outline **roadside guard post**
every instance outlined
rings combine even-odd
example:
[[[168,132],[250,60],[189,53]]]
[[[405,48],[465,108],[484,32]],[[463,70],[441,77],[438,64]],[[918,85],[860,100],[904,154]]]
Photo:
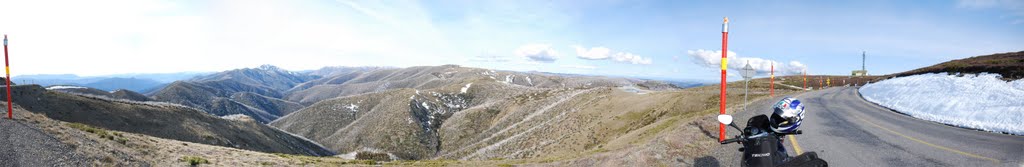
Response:
[[[807,89],[807,85],[806,82],[807,84],[806,74],[806,70],[803,70],[803,89],[807,90],[805,89]]]
[[[726,114],[725,112],[726,96],[726,80],[727,56],[728,22],[728,17],[725,17],[723,21],[722,30],[722,42],[721,71],[720,108],[720,114],[722,115]],[[725,124],[720,123],[720,127],[719,142],[724,141],[725,137]]]
[[[8,53],[8,46],[7,48],[8,42],[7,36],[5,33],[3,42],[4,48],[5,61],[6,81],[7,103],[7,107],[8,111],[7,114],[9,119],[13,119],[12,109],[11,88],[11,82],[9,66]]]

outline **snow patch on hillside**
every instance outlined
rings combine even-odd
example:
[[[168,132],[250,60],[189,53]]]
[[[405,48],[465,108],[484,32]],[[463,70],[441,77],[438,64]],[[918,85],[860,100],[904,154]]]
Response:
[[[968,75],[961,77],[943,73],[939,74],[924,74],[890,79],[865,85],[859,91],[865,99],[883,106],[914,117],[946,124],[975,129],[1020,135],[1024,135],[1024,91],[1024,79],[1008,82],[999,79],[1001,75],[991,74]]]
[[[639,94],[646,94],[650,92],[651,91],[641,89],[635,86],[623,86],[618,88],[621,90],[627,92]]]
[[[51,90],[68,89],[87,89],[89,88],[78,86],[60,85],[58,86],[51,86],[46,88],[47,90]]]
[[[232,120],[247,121],[252,121],[254,120],[250,117],[246,115],[242,114],[233,114],[229,115],[221,116],[220,118],[228,120]]]
[[[460,92],[462,93],[466,93],[473,83],[468,83],[468,84],[463,87],[462,87]]]
[[[480,74],[485,76],[489,76],[488,77],[495,80],[496,82],[497,80],[496,78],[497,74],[496,72],[492,70],[487,70],[489,71],[481,72]]]
[[[355,104],[350,103],[349,106],[345,107],[347,108],[352,112],[358,112],[358,110],[359,106]]]
[[[515,75],[506,75],[504,82],[508,84],[513,84],[515,80]]]

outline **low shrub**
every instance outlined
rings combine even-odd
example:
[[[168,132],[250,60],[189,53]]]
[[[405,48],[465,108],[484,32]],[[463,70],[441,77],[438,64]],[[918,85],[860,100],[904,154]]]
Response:
[[[194,166],[201,164],[210,164],[210,161],[209,161],[204,158],[196,156],[184,156],[186,157],[182,157],[180,160],[184,162],[187,162],[189,165]]]

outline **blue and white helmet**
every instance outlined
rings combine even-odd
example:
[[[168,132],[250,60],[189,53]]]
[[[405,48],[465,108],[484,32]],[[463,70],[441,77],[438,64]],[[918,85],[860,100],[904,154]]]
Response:
[[[772,107],[774,111],[769,118],[769,122],[772,130],[778,133],[790,133],[795,132],[800,125],[804,116],[804,107],[802,103],[798,100],[790,97],[786,97],[781,100]]]

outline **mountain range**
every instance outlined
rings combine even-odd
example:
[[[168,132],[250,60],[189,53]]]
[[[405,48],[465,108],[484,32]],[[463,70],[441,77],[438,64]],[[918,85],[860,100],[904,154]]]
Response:
[[[0,124],[28,131],[31,135],[0,137],[4,149],[26,139],[39,140],[40,152],[58,153],[64,158],[84,155],[95,164],[127,164],[117,166],[146,166],[147,162],[181,165],[199,155],[214,159],[216,165],[233,166],[278,165],[317,165],[374,164],[391,160],[417,160],[388,162],[394,165],[443,165],[486,166],[509,164],[531,164],[561,166],[654,166],[668,164],[691,164],[718,146],[714,116],[718,113],[719,87],[715,85],[685,88],[679,85],[699,85],[707,83],[675,83],[655,80],[534,72],[503,71],[452,65],[398,68],[384,67],[329,67],[307,71],[289,71],[268,65],[258,67],[230,70],[173,82],[147,93],[121,89],[112,91],[72,85],[53,85],[45,87],[29,83],[12,86],[15,119],[0,119]],[[909,72],[933,71],[969,73],[993,72],[1019,79],[1021,51],[953,61]],[[785,96],[802,91],[801,76],[776,77],[775,96]],[[768,78],[751,79],[749,86],[752,102],[769,96]],[[881,76],[847,77],[843,84],[861,85],[908,72]],[[726,104],[730,113],[745,103],[740,100],[730,100]],[[728,99],[745,99],[743,91],[728,91]],[[741,90],[744,84],[728,84],[728,90]],[[153,150],[182,151],[153,153]],[[7,158],[11,154],[0,154],[0,159]]]
[[[15,102],[27,110],[40,113],[56,120],[80,123],[103,128],[164,138],[266,152],[313,155],[369,153],[387,155],[385,159],[472,159],[537,157],[543,152],[594,149],[615,137],[627,135],[629,130],[650,125],[641,119],[618,122],[614,133],[600,132],[607,136],[588,143],[558,144],[556,148],[516,148],[508,142],[543,142],[540,138],[557,138],[552,131],[575,139],[596,133],[552,128],[578,126],[579,119],[603,112],[618,116],[604,118],[617,119],[621,114],[639,111],[625,106],[610,107],[622,110],[607,110],[609,106],[599,105],[602,100],[629,100],[625,103],[677,103],[669,101],[680,94],[652,95],[681,89],[674,84],[652,80],[529,72],[500,71],[451,65],[400,68],[382,67],[327,67],[317,70],[294,72],[267,65],[257,67],[231,70],[199,76],[166,84],[147,93],[123,89],[109,90],[69,85],[48,86],[20,85],[15,93]],[[646,112],[665,113],[665,109],[642,108]],[[600,122],[584,121],[590,127]]]
[[[42,86],[63,85],[69,85],[89,87],[107,91],[114,91],[120,89],[130,90],[136,92],[149,92],[161,87],[165,86],[165,84],[180,80],[183,80],[202,75],[209,74],[202,72],[181,72],[179,73],[165,73],[143,74],[121,74],[97,76],[91,76],[85,77],[72,74],[52,74],[22,75],[14,76],[12,81],[16,81],[27,84],[37,84]]]

